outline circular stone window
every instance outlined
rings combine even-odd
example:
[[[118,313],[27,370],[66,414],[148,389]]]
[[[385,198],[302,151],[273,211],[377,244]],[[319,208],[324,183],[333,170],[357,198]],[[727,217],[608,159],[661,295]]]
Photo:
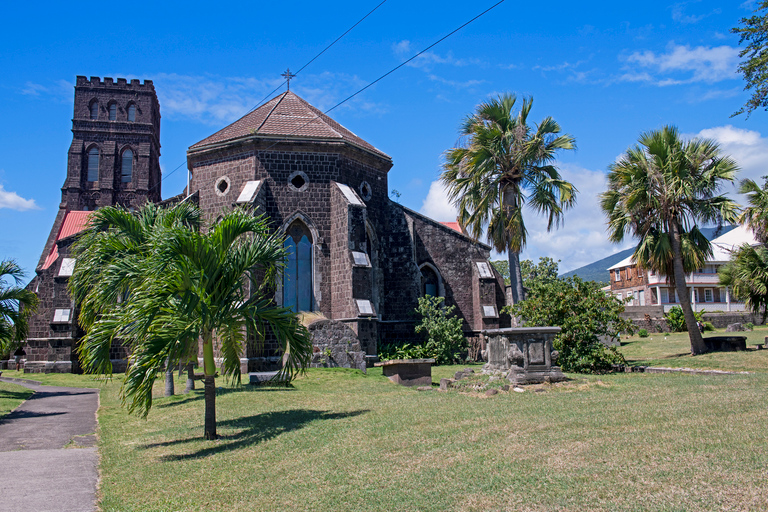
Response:
[[[363,181],[360,185],[359,187],[359,191],[361,195],[362,198],[366,201],[370,200],[372,196],[372,190],[371,186],[367,181]]]
[[[219,196],[226,196],[230,189],[230,179],[226,176],[221,176],[217,181],[215,185],[215,193]]]
[[[309,182],[307,175],[301,171],[295,171],[290,175],[288,179],[289,187],[296,191],[301,191],[305,190]]]

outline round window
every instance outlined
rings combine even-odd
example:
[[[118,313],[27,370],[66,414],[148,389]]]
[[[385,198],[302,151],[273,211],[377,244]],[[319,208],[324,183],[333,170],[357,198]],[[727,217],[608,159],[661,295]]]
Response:
[[[296,191],[301,191],[305,190],[309,182],[307,175],[301,171],[295,171],[290,175],[288,179],[289,187]]]
[[[230,179],[226,176],[222,176],[217,180],[214,188],[215,192],[218,196],[226,196],[230,189]]]
[[[363,181],[360,185],[359,187],[359,191],[361,195],[362,198],[366,201],[370,200],[372,196],[372,190],[371,186],[367,181]]]

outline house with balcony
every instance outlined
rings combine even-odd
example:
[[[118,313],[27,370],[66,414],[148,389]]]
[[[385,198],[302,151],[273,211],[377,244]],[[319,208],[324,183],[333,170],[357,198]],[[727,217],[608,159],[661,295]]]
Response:
[[[711,241],[713,254],[702,268],[686,275],[686,289],[689,294],[694,311],[702,310],[735,312],[745,310],[744,303],[733,297],[728,288],[719,285],[718,268],[730,261],[732,251],[744,244],[755,245],[759,243],[751,230],[743,226],[739,226]],[[610,292],[620,299],[625,300],[628,306],[663,306],[665,312],[680,302],[674,287],[665,275],[641,268],[629,257],[608,268],[610,275]]]

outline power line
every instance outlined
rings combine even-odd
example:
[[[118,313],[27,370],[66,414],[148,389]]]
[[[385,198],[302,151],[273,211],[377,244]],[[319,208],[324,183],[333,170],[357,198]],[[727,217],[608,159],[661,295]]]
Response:
[[[452,31],[428,46],[408,59],[380,76],[376,79],[349,96],[332,107],[324,111],[323,114],[327,114],[391,74],[404,66],[440,43],[489,12],[507,0],[501,0],[496,3],[471,19]],[[291,132],[288,136],[294,134],[317,119],[319,119],[319,115],[311,119]],[[278,140],[268,147],[263,151],[269,150],[280,142]]]
[[[348,29],[327,46],[299,69],[294,75],[298,75],[302,71],[350,32],[386,2],[388,0],[383,0]],[[256,109],[260,106],[288,81],[284,81],[270,92],[253,107],[243,115],[247,115]],[[149,189],[150,191],[159,186],[167,178],[173,174],[186,163],[186,160],[178,165],[173,171],[162,177],[158,183]]]

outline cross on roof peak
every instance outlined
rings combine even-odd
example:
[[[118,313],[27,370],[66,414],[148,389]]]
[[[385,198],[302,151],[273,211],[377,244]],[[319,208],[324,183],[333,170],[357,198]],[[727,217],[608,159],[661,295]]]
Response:
[[[287,69],[281,76],[285,78],[287,85],[287,89],[289,92],[290,88],[290,80],[296,76],[296,75],[291,73],[289,68],[287,68]]]

